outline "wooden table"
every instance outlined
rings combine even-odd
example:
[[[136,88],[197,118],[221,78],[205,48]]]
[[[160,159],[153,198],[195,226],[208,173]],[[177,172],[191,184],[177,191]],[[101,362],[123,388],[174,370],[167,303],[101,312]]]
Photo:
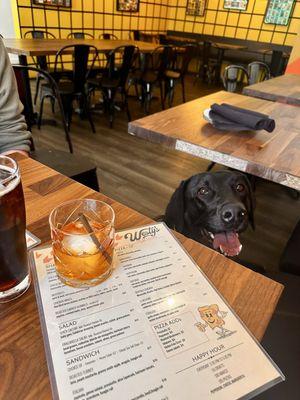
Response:
[[[128,45],[134,45],[138,47],[142,53],[152,52],[157,46],[153,43],[130,40],[79,39],[52,39],[15,38],[11,39],[3,39],[4,45],[9,53],[18,55],[20,65],[28,65],[27,56],[33,56],[54,55],[63,47],[69,45],[83,44],[95,46],[99,52],[106,53],[119,46]],[[36,123],[36,115],[34,112],[31,95],[27,99],[27,105],[29,112],[31,115],[32,124]],[[31,93],[31,91],[28,73],[25,73],[26,92]]]
[[[243,94],[259,98],[293,105],[300,106],[300,75],[287,74],[268,80],[249,86],[245,87],[243,90]]]
[[[178,106],[129,123],[128,132],[147,140],[164,144],[168,147],[219,163],[223,165],[267,179],[295,189],[300,190],[300,113],[298,108],[227,92],[221,91]],[[276,128],[271,134],[264,131],[254,132],[227,132],[219,131],[205,121],[203,117],[203,111],[208,108],[214,103],[222,103],[224,102],[268,114],[276,120]]]
[[[33,287],[31,286],[27,293],[15,301],[0,305],[0,369],[1,373],[0,388],[0,399],[20,399],[35,400],[51,399],[51,393],[40,325]],[[231,305],[257,339],[261,339],[272,315],[282,291],[282,285],[239,265],[216,252],[180,235],[176,234],[183,245]],[[150,223],[150,219],[126,207],[67,178],[35,161],[18,156],[26,202],[27,222],[28,229],[40,238],[44,244],[49,238],[48,215],[53,208],[64,201],[77,198],[94,198],[106,201],[111,204],[116,213],[116,225],[118,230]]]
[[[59,49],[67,45],[83,44],[95,46],[99,52],[107,52],[119,46],[128,45],[133,45],[138,46],[141,52],[151,52],[156,48],[155,44],[147,42],[130,40],[118,40],[84,39],[39,39],[25,38],[19,39],[4,39],[4,44],[8,52],[20,56],[55,55]]]

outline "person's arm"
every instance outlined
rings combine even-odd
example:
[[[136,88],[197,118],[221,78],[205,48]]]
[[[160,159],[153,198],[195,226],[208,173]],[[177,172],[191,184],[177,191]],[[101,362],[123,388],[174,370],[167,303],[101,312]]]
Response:
[[[0,40],[0,153],[8,154],[15,151],[19,151],[26,154],[30,149],[30,140],[31,134],[27,129],[24,116],[21,113],[23,108],[19,98],[15,77],[7,52],[1,39]]]

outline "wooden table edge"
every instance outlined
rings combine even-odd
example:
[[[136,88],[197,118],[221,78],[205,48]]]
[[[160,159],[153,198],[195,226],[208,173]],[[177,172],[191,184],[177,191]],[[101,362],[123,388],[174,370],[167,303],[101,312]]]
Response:
[[[251,87],[257,85],[255,84],[256,85],[247,86],[243,88],[242,94],[247,96],[254,97],[260,99],[276,102],[290,105],[295,106],[300,106],[300,99],[292,98],[288,96],[265,92],[263,89],[258,89]]]
[[[231,168],[263,178],[261,168],[264,167],[267,172],[271,169],[263,165],[237,157],[215,150],[210,149],[201,145],[195,144],[188,141],[162,134],[154,130],[144,129],[138,120],[129,122],[128,127],[128,134],[156,143],[165,145],[169,148],[189,154],[193,156],[215,162],[225,166]],[[269,175],[265,178],[271,181],[296,190],[300,191],[300,178],[295,175],[273,169],[272,168],[273,173],[271,179]],[[261,172],[258,174],[258,170]]]

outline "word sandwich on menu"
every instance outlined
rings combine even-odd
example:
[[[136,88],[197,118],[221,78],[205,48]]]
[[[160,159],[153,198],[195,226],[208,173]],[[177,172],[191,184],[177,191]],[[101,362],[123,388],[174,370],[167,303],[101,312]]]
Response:
[[[58,279],[55,272],[51,247],[32,250],[32,267],[43,332],[52,389],[54,399],[75,400],[107,399],[150,400],[214,399],[219,400],[249,399],[284,379],[281,372],[251,335],[164,224],[160,223],[117,233],[113,275],[99,286],[81,289],[65,286]]]

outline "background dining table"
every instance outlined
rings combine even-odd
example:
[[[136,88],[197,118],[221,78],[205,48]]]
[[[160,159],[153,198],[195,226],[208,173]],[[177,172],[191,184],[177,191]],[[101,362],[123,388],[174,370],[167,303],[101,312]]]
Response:
[[[243,94],[254,97],[272,101],[276,101],[282,103],[290,104],[291,105],[300,106],[300,75],[292,74],[286,74],[275,78],[267,80],[248,86],[243,89]]]
[[[63,47],[69,45],[75,45],[82,44],[94,46],[96,47],[99,53],[107,53],[117,47],[127,45],[133,45],[138,47],[141,53],[148,53],[153,51],[158,46],[154,43],[131,40],[117,40],[95,39],[53,39],[45,38],[41,39],[25,38],[10,38],[6,39],[3,39],[4,44],[9,54],[18,55],[20,65],[28,65],[28,56],[33,57],[54,55]],[[27,97],[27,103],[28,111],[31,115],[32,122],[34,123],[36,119],[33,107],[31,96]],[[26,82],[26,92],[31,93],[29,77],[25,70],[24,75]],[[67,50],[64,54],[68,54]]]
[[[286,186],[300,191],[300,113],[297,107],[254,98],[224,91],[221,91],[180,105],[129,123],[128,132],[131,134],[153,142],[160,143],[168,147],[242,171]],[[215,103],[226,103],[266,114],[275,119],[276,127],[274,131],[270,133],[263,131],[246,131],[242,132],[222,131],[215,128],[203,118],[203,112]]]
[[[5,47],[9,53],[18,55],[19,56],[28,56],[51,55],[55,55],[60,48],[69,45],[82,44],[95,46],[99,52],[107,52],[119,46],[130,45],[137,46],[141,52],[152,52],[156,47],[155,43],[131,40],[130,39],[126,40],[92,39],[88,38],[89,39],[49,39],[45,38],[41,39],[25,38],[13,38],[9,39],[3,39]]]
[[[28,290],[20,299],[0,305],[0,368],[1,374],[0,399],[15,399],[40,400],[51,399],[51,392],[41,330],[33,285]],[[175,232],[179,241],[236,312],[241,319],[256,338],[261,340],[271,318],[283,289],[282,285],[264,276],[242,266],[214,251]],[[117,230],[145,225],[154,222],[151,219],[105,196],[90,189],[31,159],[18,154],[14,156],[19,162],[25,197],[27,220],[27,229],[42,240],[42,245],[50,241],[50,235],[48,221],[50,211],[56,206],[68,200],[79,198],[90,198],[102,200],[110,204],[116,212],[116,226]]]

